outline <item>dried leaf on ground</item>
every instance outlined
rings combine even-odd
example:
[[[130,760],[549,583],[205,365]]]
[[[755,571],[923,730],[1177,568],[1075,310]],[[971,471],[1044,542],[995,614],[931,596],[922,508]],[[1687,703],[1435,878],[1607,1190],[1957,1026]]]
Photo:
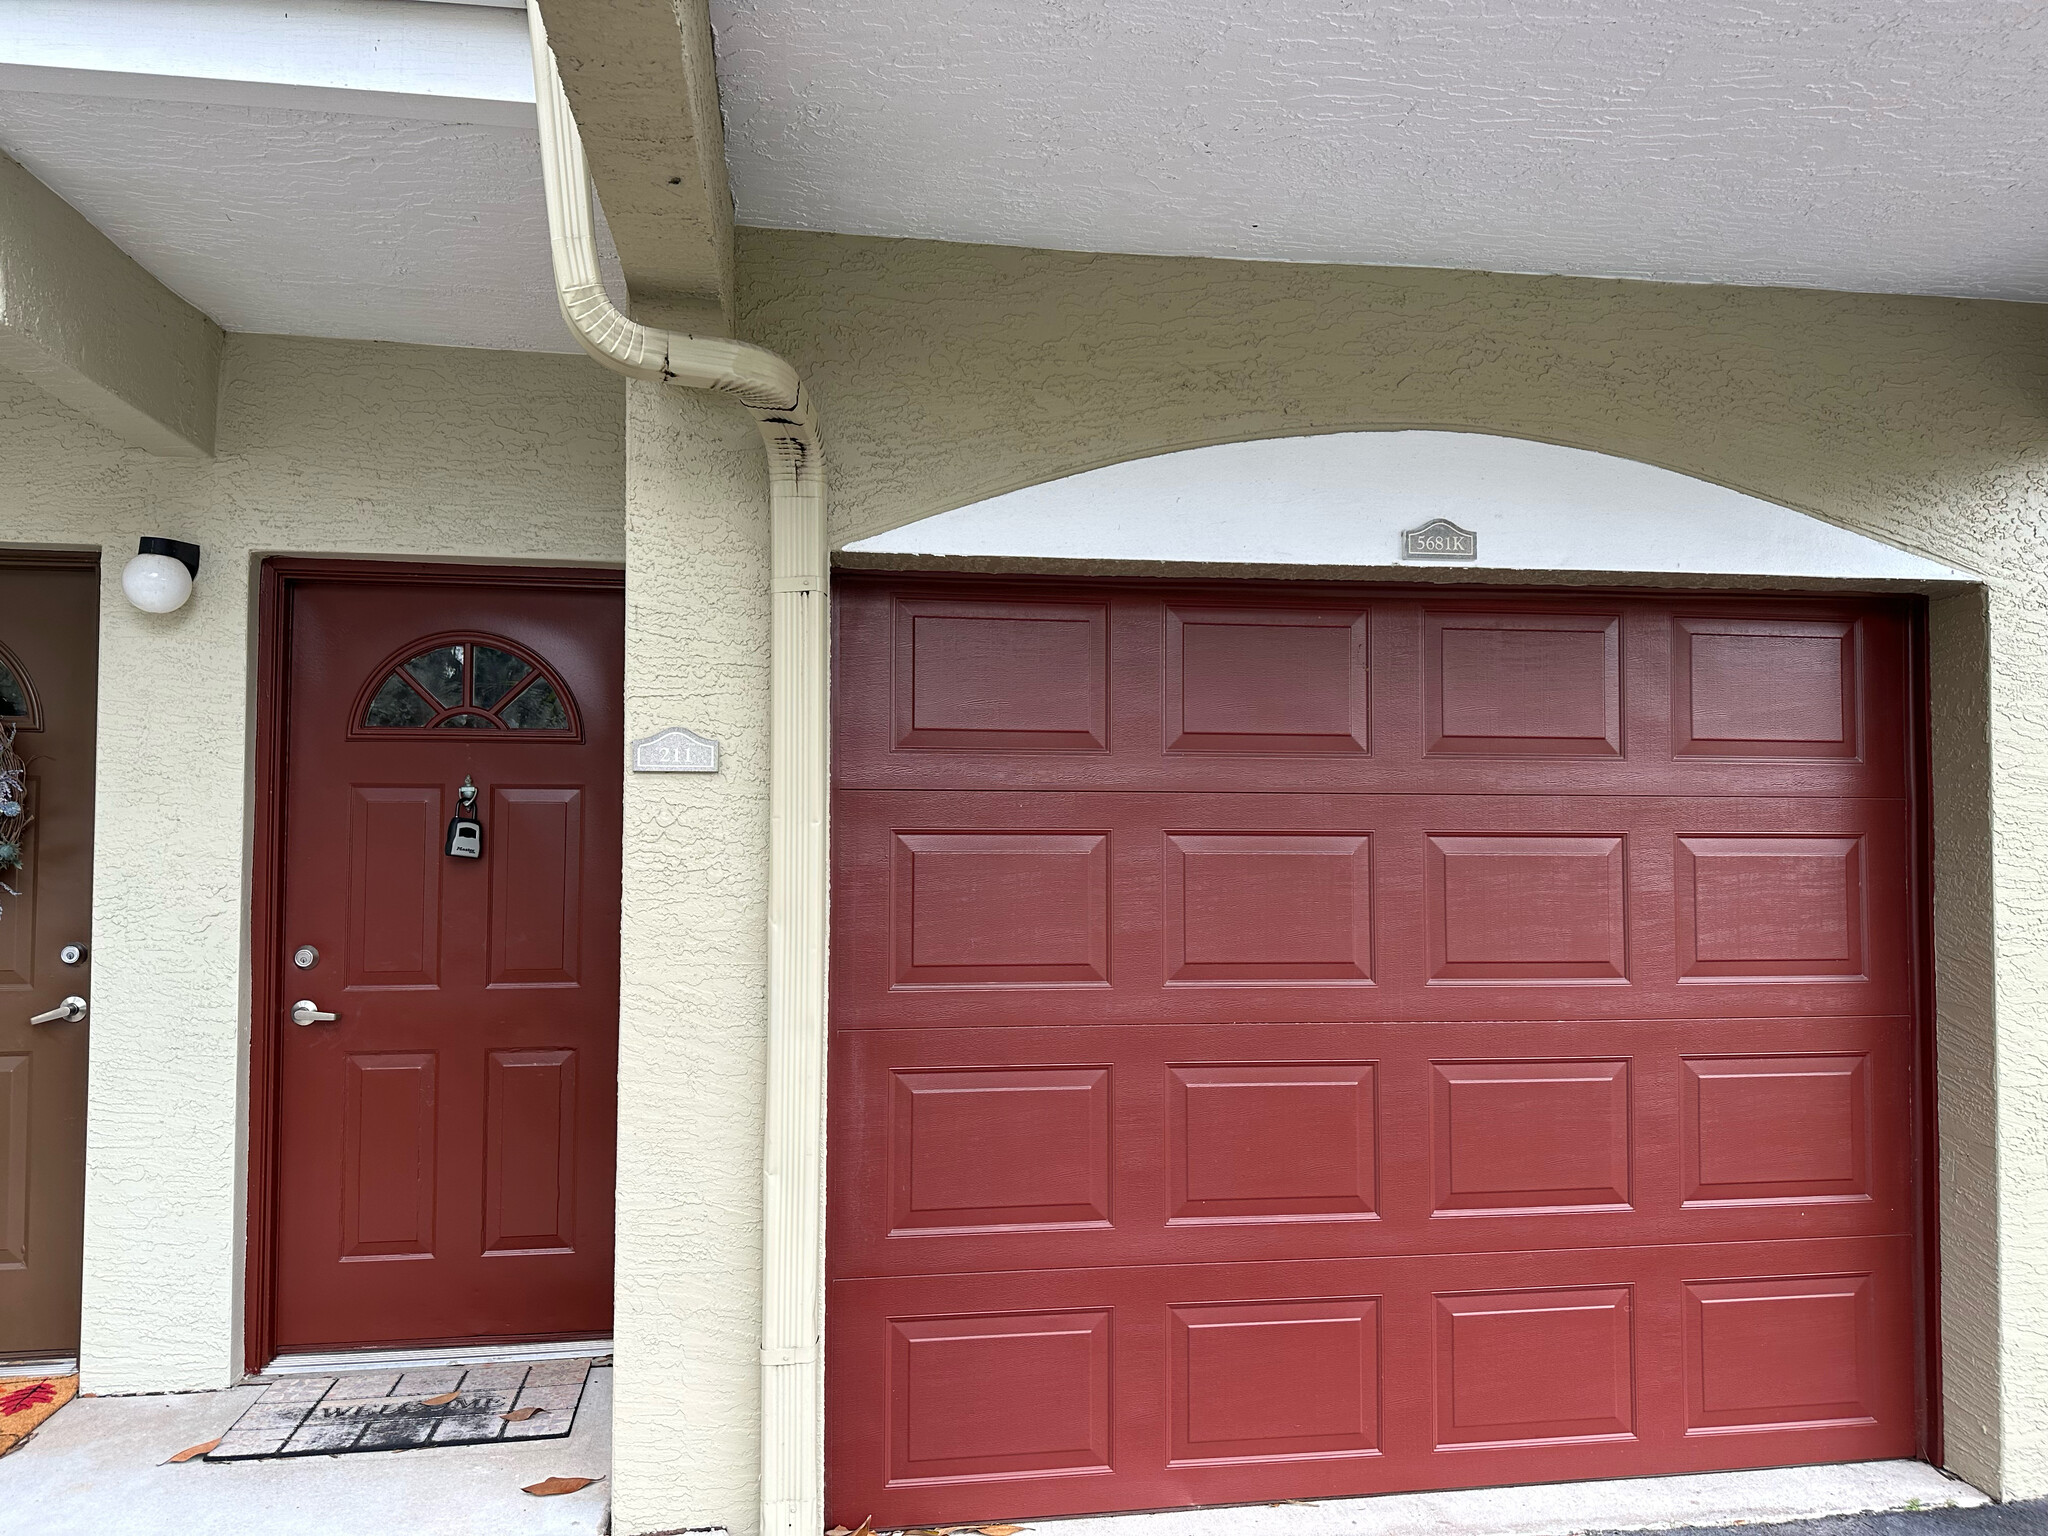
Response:
[[[538,1407],[527,1406],[500,1413],[501,1420],[513,1423],[523,1423],[537,1415],[541,1411]]]
[[[530,1495],[541,1497],[555,1496],[577,1492],[600,1480],[595,1478],[553,1476],[532,1485],[527,1485],[521,1490]]]
[[[211,1440],[186,1448],[169,1457],[165,1464],[182,1464],[202,1457],[220,1445],[222,1437],[217,1437]]]
[[[1024,1528],[1016,1525],[1006,1524],[992,1524],[974,1528],[980,1536],[1017,1536]]]
[[[453,1402],[460,1396],[460,1391],[451,1391],[444,1393],[420,1399],[422,1406],[444,1406]]]

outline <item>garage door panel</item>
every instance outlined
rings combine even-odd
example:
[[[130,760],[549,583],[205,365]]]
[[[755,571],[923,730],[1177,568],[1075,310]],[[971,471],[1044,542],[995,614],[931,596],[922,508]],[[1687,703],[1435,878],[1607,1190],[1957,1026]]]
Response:
[[[904,1523],[956,1523],[1129,1507],[1210,1504],[1913,1454],[1916,1427],[1905,1340],[1911,1332],[1911,1240],[1895,1238],[1698,1246],[1253,1265],[1156,1266],[836,1282],[828,1355],[829,1519],[847,1525],[880,1508]]]
[[[1340,1222],[1379,1217],[1377,1063],[1355,1060],[1314,1063],[1166,1063],[1168,1204],[1167,1226],[1285,1221]],[[1144,1094],[1159,1077],[1141,1061],[1128,1076],[1132,1095]],[[1134,1115],[1130,1135],[1143,1136],[1144,1121]]]
[[[1000,830],[899,831],[893,836],[889,881],[894,947],[891,988],[981,989],[1060,986],[1105,987],[1109,984],[1109,836],[1105,831],[1035,832],[1007,828]]]
[[[1434,1298],[1436,1447],[1501,1448],[1571,1441],[1635,1440],[1638,1436],[1634,1363],[1633,1286],[1609,1286],[1517,1289],[1437,1294]]]
[[[1540,1059],[1509,1061],[1432,1061],[1433,1214],[1582,1213],[1631,1210],[1637,1152],[1630,1101],[1631,1061],[1624,1059]]]
[[[1534,834],[1462,835],[1427,834],[1428,877],[1423,898],[1429,942],[1429,982],[1629,983],[1627,840],[1622,835],[1568,836]]]
[[[888,1235],[1106,1226],[1112,1221],[1110,1068],[1009,1067],[895,1070],[888,1075],[894,1103],[889,1136],[890,1201]]]
[[[1906,807],[1901,801],[1503,796],[1244,795],[842,792],[835,801],[835,913],[865,938],[834,949],[837,1027],[1004,1025],[1025,1022],[1542,1018],[1569,989],[1573,1013],[1588,1019],[1702,1014],[1801,1016],[1907,1010],[1912,921],[1905,881],[1873,874],[1906,867]]]
[[[1165,984],[1176,987],[1200,984],[1266,987],[1276,984],[1372,982],[1373,962],[1371,837],[1365,834],[1164,833]]]
[[[1733,1241],[1911,1231],[1909,1149],[1877,1130],[1909,1120],[1906,1019],[1782,1020],[1629,1021],[1612,1032],[1627,1054],[1591,1055],[1583,1022],[1262,1026],[1137,1026],[849,1032],[834,1041],[831,1137],[835,1152],[830,1251],[834,1276],[1134,1263],[1213,1262]]]
[[[1803,620],[1681,616],[1673,619],[1673,750],[1681,755],[1733,758],[1857,758],[1865,746],[1860,620]]]
[[[1870,1132],[1873,1096],[1896,1081],[1897,1073],[1874,1070],[1872,1052],[1855,1051],[1776,1056],[1689,1056],[1683,1061],[1682,1142],[1684,1199],[1689,1206],[1734,1203],[1790,1203],[1803,1206],[1878,1200],[1902,1180],[1896,1155],[1874,1167]],[[1889,1102],[1885,1108],[1895,1114],[1905,1106]]]
[[[1287,586],[1232,598],[1226,588],[1066,591],[993,585],[969,600],[958,582],[883,586],[844,578],[836,594],[839,637],[834,777],[845,787],[1347,790],[1369,766],[1376,787],[1396,793],[1495,793],[1505,759],[1526,792],[1900,796],[1906,787],[1901,753],[1907,628],[1897,612],[1845,604],[1789,604],[1776,610],[1712,599],[1515,598]]]
[[[892,651],[895,663],[891,734],[895,750],[1104,751],[1108,746],[1107,606],[1101,603],[904,598],[892,602]]]
[[[1539,613],[1492,612],[1467,606],[1454,611],[1424,610],[1423,749],[1429,756],[1621,756],[1623,750],[1619,614],[1554,611]]]
[[[1379,1455],[1382,1391],[1379,1298],[1370,1296],[1283,1301],[1185,1303],[1167,1306],[1168,1465]]]
[[[1885,1408],[1877,1279],[1868,1271],[1829,1274],[1695,1281],[1684,1286],[1688,1434],[1758,1433],[1782,1427],[1875,1425]]]
[[[1181,601],[1165,605],[1162,741],[1168,754],[1237,753],[1356,756],[1370,750],[1370,651],[1367,612],[1363,607],[1269,608]]]
[[[1869,920],[1863,836],[1816,837],[1779,834],[1766,836],[1678,836],[1676,848],[1675,880],[1680,979],[1696,983],[1709,980],[1816,980],[1863,977],[1866,973],[1865,944]]]
[[[894,1486],[996,1482],[1029,1474],[1102,1472],[1112,1470],[1111,1312],[1090,1308],[889,1319],[886,1382],[890,1483]]]

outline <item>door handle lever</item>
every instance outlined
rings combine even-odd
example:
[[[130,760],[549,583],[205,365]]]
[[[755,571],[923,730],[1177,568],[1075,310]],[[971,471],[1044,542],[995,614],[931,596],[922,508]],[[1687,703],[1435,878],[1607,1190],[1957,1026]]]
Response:
[[[88,1004],[82,996],[72,995],[63,999],[56,1008],[31,1017],[28,1022],[32,1025],[38,1025],[61,1022],[74,1023],[82,1021],[87,1016]]]
[[[339,1017],[337,1013],[321,1011],[313,1001],[302,999],[293,1004],[290,1011],[291,1020],[295,1025],[306,1026],[316,1023],[335,1022]]]

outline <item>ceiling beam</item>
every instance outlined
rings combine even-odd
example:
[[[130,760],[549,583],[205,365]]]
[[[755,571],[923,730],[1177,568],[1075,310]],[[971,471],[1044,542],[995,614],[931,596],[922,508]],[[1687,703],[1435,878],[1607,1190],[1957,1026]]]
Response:
[[[214,449],[222,331],[212,320],[165,287],[63,200],[14,161],[0,154],[0,366],[11,368],[119,437],[154,454],[187,458],[210,457]]]
[[[730,334],[733,286],[733,220],[707,0],[541,0],[541,10],[581,134],[600,202],[614,238],[636,318],[697,333]]]

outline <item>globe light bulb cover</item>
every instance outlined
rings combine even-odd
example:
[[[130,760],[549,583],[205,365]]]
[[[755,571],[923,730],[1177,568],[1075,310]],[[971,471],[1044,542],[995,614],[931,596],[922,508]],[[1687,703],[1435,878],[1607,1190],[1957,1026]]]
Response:
[[[183,606],[190,596],[202,553],[198,546],[165,538],[145,537],[140,540],[139,551],[122,570],[122,589],[129,602],[144,613],[161,614],[172,612]]]

